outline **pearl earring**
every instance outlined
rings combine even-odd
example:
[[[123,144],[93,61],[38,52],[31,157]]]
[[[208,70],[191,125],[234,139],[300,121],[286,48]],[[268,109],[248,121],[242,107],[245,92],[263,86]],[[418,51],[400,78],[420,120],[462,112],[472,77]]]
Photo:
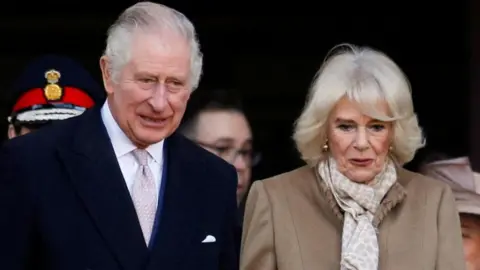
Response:
[[[322,148],[324,152],[327,152],[329,147],[328,146],[328,139],[323,146]]]

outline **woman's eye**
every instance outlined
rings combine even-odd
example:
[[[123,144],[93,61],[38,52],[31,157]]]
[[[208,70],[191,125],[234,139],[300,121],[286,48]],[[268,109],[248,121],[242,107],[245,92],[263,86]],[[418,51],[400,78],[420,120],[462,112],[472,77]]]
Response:
[[[353,129],[353,125],[341,124],[336,127],[339,128],[340,130],[347,131],[351,131],[349,130]]]
[[[371,128],[372,130],[377,131],[381,131],[385,129],[385,126],[381,124],[374,124],[376,125],[372,125]]]

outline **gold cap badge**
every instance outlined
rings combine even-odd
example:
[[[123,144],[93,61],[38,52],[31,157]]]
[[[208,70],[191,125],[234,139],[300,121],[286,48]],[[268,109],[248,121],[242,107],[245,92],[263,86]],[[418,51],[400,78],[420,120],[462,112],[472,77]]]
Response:
[[[53,70],[50,70],[45,73],[45,77],[48,83],[49,84],[45,86],[44,91],[45,97],[46,97],[48,101],[53,101],[60,100],[62,97],[62,88],[57,84],[61,76],[60,72],[56,70],[52,69]]]

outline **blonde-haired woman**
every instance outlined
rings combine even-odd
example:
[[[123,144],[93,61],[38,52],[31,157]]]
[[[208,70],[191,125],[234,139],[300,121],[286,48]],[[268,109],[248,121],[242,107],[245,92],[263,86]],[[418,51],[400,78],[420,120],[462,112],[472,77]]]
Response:
[[[307,165],[298,169],[253,184],[247,200],[242,243],[241,270],[335,270],[406,270],[464,270],[460,225],[451,191],[447,185],[406,170],[401,166],[413,158],[416,151],[424,145],[424,140],[414,111],[409,83],[399,67],[385,55],[372,49],[343,45],[323,65],[313,82],[305,109],[296,123],[294,137],[298,149]]]

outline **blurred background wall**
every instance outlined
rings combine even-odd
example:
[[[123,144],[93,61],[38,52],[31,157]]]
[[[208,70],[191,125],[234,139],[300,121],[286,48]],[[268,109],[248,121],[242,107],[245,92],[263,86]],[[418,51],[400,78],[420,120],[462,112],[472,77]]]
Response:
[[[452,156],[471,155],[477,167],[480,160],[480,125],[474,116],[480,115],[479,71],[480,49],[479,4],[474,1],[447,1],[443,3],[430,1],[358,1],[350,3],[346,1],[288,1],[283,4],[277,1],[244,1],[176,0],[160,2],[177,9],[187,15],[196,25],[205,58],[204,76],[199,91],[204,91],[216,87],[235,88],[243,93],[248,114],[254,130],[257,149],[263,153],[262,163],[255,170],[255,178],[261,178],[292,169],[301,164],[291,140],[292,126],[303,106],[308,86],[329,49],[339,43],[346,42],[370,46],[383,51],[395,60],[411,80],[415,106],[427,137],[427,146],[409,166],[413,169],[423,157],[431,151],[440,151]],[[8,87],[27,61],[42,53],[64,53],[80,61],[101,81],[98,61],[104,47],[106,30],[119,13],[136,1],[113,1],[104,3],[100,1],[39,1],[30,3],[22,2],[5,3],[0,14],[0,93],[1,131],[6,135],[6,117],[10,109]]]

